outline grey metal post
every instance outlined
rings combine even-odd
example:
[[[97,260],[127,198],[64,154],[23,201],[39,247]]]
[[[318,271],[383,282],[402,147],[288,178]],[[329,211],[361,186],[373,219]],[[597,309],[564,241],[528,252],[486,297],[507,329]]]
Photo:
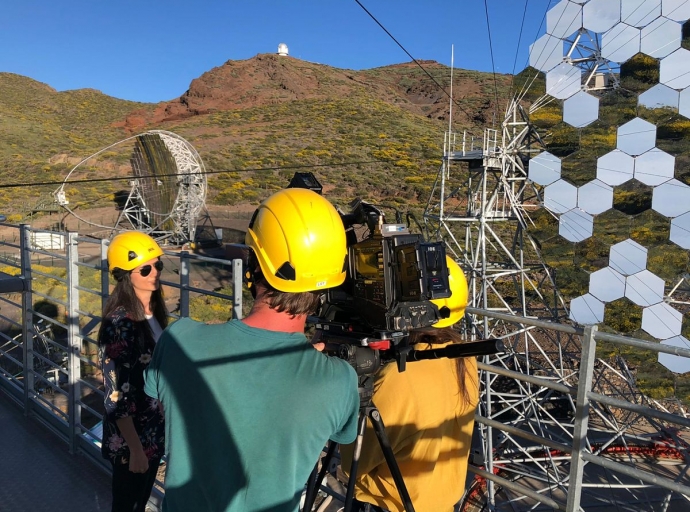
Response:
[[[81,431],[81,408],[79,404],[80,392],[80,382],[81,374],[80,361],[81,344],[79,318],[79,282],[78,249],[77,232],[67,232],[66,254],[67,258],[66,264],[67,272],[67,308],[66,317],[67,331],[69,390],[68,394],[69,404],[68,413],[69,435],[69,453],[75,453],[77,445],[77,439]]]
[[[22,275],[25,280],[25,289],[22,295],[22,339],[23,343],[22,352],[24,378],[23,379],[23,390],[24,414],[28,416],[29,410],[29,388],[33,389],[33,346],[31,334],[32,310],[32,283],[31,268],[30,235],[29,226],[23,223],[20,227],[20,262]]]
[[[589,403],[588,393],[591,389],[593,377],[596,348],[595,334],[597,330],[597,325],[585,327],[582,342],[580,369],[577,390],[574,428],[573,433],[573,449],[571,455],[571,462],[566,507],[567,512],[578,512],[580,508],[583,474],[585,462],[581,454],[587,447],[587,433],[589,414]]]
[[[108,249],[107,240],[103,239],[101,241],[101,291],[102,295],[101,302],[101,312],[103,311],[106,303],[109,296],[110,288],[110,283],[108,266],[107,257],[107,251]]]
[[[189,317],[189,293],[190,271],[191,263],[187,251],[181,251],[180,254],[180,315],[182,317]]]
[[[243,314],[242,311],[243,275],[243,263],[241,259],[233,259],[233,266],[232,276],[233,286],[233,318],[237,319],[241,319]]]

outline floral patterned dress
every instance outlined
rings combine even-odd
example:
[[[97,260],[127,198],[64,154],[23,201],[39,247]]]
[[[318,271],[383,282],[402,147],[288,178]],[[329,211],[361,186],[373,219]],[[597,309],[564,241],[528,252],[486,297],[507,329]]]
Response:
[[[164,452],[164,418],[158,402],[144,393],[144,371],[150,363],[155,343],[146,325],[146,321],[136,322],[128,315],[124,308],[119,308],[103,320],[104,324],[100,334],[100,355],[105,387],[102,448],[102,456],[116,463],[124,464],[129,462],[129,448],[116,424],[116,420],[131,416],[143,448],[149,460],[160,459]]]

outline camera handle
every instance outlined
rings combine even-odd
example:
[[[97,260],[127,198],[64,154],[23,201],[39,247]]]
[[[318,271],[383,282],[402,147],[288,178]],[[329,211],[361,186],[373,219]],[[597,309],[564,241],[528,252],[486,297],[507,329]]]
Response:
[[[344,512],[352,512],[356,477],[367,418],[371,421],[380,446],[406,512],[415,512],[413,505],[386,433],[380,413],[373,404],[360,407],[357,436],[353,452],[353,458],[350,469],[344,508]],[[310,475],[307,485],[303,512],[311,512],[316,496],[318,487],[324,478],[334,454],[337,443],[329,441],[326,454],[323,458],[321,469],[317,472],[317,464]]]

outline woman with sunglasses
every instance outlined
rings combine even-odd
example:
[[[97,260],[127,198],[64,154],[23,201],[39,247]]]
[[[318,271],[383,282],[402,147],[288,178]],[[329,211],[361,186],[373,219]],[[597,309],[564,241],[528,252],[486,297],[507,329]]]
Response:
[[[110,461],[113,467],[112,490],[112,512],[143,512],[152,490],[164,448],[164,417],[158,402],[144,393],[144,371],[149,364],[157,340],[169,320],[159,279],[164,265],[160,258],[163,252],[154,239],[143,233],[131,231],[116,235],[110,243],[107,255],[109,270],[117,282],[106,303],[98,336],[105,391],[102,445],[102,455]]]

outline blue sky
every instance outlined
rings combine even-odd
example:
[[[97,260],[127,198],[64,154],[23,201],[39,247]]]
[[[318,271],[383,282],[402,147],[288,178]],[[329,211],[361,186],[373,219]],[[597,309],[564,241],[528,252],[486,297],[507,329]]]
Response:
[[[20,0],[5,2],[0,17],[0,70],[30,77],[61,91],[82,88],[94,88],[114,97],[138,101],[155,102],[173,99],[184,93],[193,79],[228,60],[244,60],[261,53],[275,53],[280,42],[286,43],[293,57],[336,67],[358,70],[411,61],[409,57],[355,0],[224,0],[198,0],[194,2],[174,0],[62,0]],[[450,66],[453,45],[455,68],[492,71],[492,64],[484,0],[359,0],[362,4],[416,60],[435,60]],[[529,46],[545,30],[541,24],[547,6],[555,4],[556,0],[486,0],[495,67],[498,73],[518,72],[526,66]],[[526,8],[528,17],[523,28],[521,23]],[[518,49],[521,27],[522,41]]]

